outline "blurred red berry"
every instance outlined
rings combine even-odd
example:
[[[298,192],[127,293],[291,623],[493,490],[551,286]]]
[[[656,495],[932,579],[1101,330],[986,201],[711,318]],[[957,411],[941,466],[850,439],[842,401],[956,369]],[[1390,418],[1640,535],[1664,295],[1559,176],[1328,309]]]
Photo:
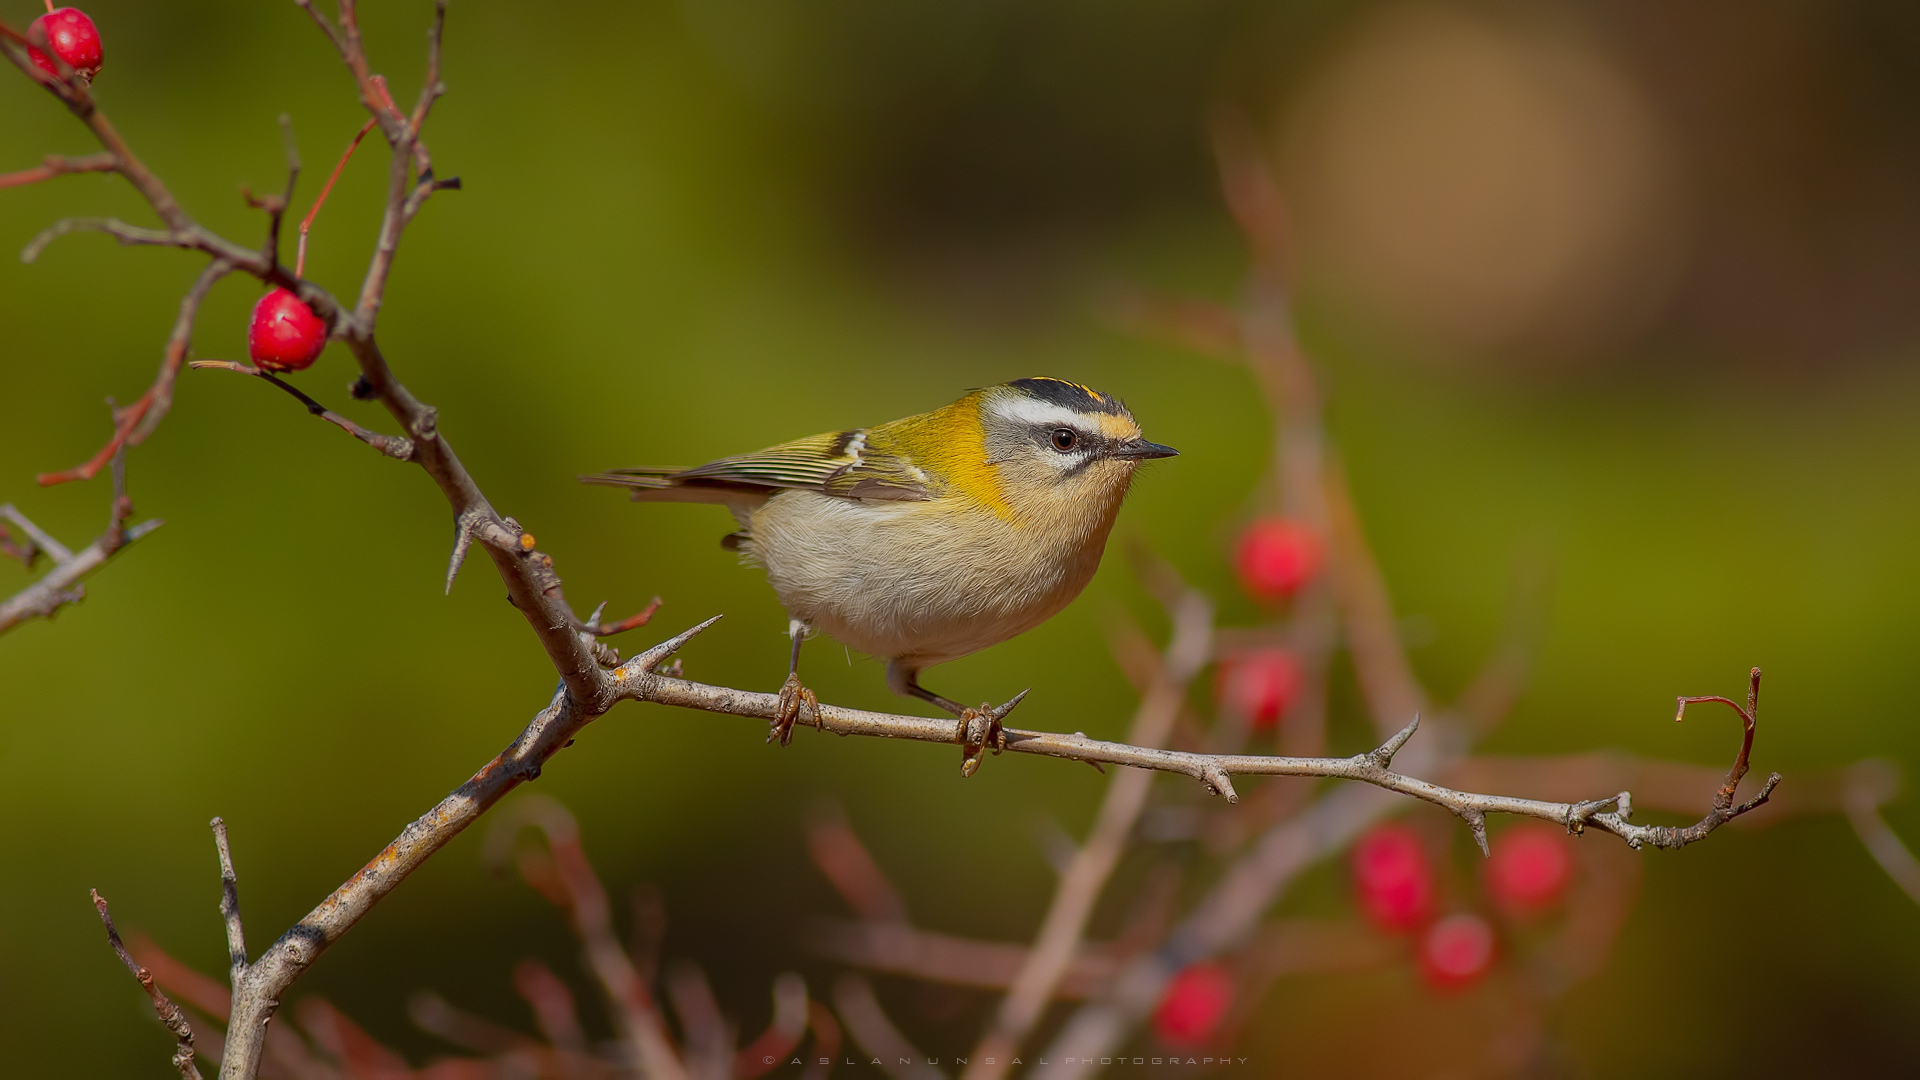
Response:
[[[1420,941],[1419,958],[1421,970],[1430,985],[1443,990],[1463,989],[1482,978],[1491,967],[1494,955],[1494,933],[1486,920],[1472,913],[1458,913],[1438,920],[1427,931]]]
[[[1435,889],[1431,870],[1425,851],[1413,831],[1402,825],[1388,824],[1375,827],[1355,844],[1351,856],[1357,896],[1363,912],[1377,927],[1392,933],[1404,933],[1421,924],[1432,910]]]
[[[1235,567],[1243,588],[1256,599],[1270,601],[1283,599],[1297,592],[1319,570],[1323,555],[1322,543],[1317,534],[1302,524],[1282,518],[1271,517],[1256,520],[1243,531],[1237,545]]]
[[[1234,988],[1232,976],[1222,965],[1203,961],[1184,968],[1171,979],[1153,1017],[1155,1031],[1164,1043],[1181,1046],[1192,1046],[1203,1042],[1215,1033],[1231,1004]]]
[[[327,325],[288,289],[275,288],[260,299],[253,310],[248,332],[248,355],[259,368],[269,371],[298,371],[310,366],[323,349],[327,338]]]
[[[1292,654],[1282,648],[1253,650],[1223,658],[1217,666],[1214,692],[1216,704],[1221,708],[1250,720],[1253,728],[1259,730],[1274,726],[1296,698],[1303,682],[1300,669]]]
[[[1483,864],[1488,893],[1502,909],[1514,914],[1528,914],[1551,906],[1562,897],[1572,877],[1572,859],[1564,833],[1550,826],[1523,825],[1503,832],[1493,841],[1490,858]]]
[[[29,38],[36,28],[43,29],[53,54],[91,81],[103,65],[103,53],[101,39],[94,22],[84,13],[74,8],[58,8],[39,17],[29,26]],[[57,78],[60,73],[52,58],[38,48],[29,46],[29,58],[36,67]]]

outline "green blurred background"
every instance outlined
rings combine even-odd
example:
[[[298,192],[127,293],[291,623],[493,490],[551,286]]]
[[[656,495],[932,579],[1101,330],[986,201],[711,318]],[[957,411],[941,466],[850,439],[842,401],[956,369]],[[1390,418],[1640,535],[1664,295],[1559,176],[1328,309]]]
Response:
[[[1182,2],[457,3],[432,147],[466,190],[436,198],[406,238],[382,318],[382,344],[495,502],[540,537],[580,607],[667,601],[647,641],[719,612],[728,618],[684,654],[693,677],[772,690],[783,673],[783,618],[762,580],[715,546],[729,522],[713,507],[637,507],[571,478],[606,466],[679,464],[934,407],[968,386],[1048,372],[1125,396],[1151,435],[1184,453],[1144,475],[1120,522],[1250,623],[1223,554],[1258,494],[1269,430],[1242,371],[1126,332],[1106,312],[1117,285],[1233,299],[1244,254],[1214,191],[1204,116],[1221,99],[1263,118],[1301,229],[1304,335],[1325,371],[1333,430],[1428,687],[1451,697],[1496,642],[1515,558],[1544,547],[1555,567],[1550,624],[1531,689],[1489,746],[1507,753],[1619,749],[1718,765],[1732,746],[1725,716],[1670,723],[1674,694],[1736,693],[1750,664],[1769,673],[1757,767],[1787,774],[1878,756],[1920,765],[1910,703],[1920,625],[1920,371],[1920,13],[1887,0],[1435,4]],[[0,1025],[16,1075],[167,1076],[167,1040],[103,942],[85,890],[100,888],[120,920],[210,973],[224,967],[209,816],[228,819],[257,949],[510,739],[549,695],[553,675],[483,560],[441,596],[450,522],[433,487],[245,378],[189,372],[172,415],[129,465],[138,509],[169,523],[90,582],[87,602],[0,639]],[[830,972],[795,943],[802,916],[841,909],[805,856],[800,822],[816,799],[839,801],[928,928],[1021,940],[1044,910],[1053,875],[1028,836],[1042,814],[1082,832],[1103,784],[1091,770],[1003,757],[963,783],[952,749],[800,737],[780,752],[743,720],[623,705],[551,765],[535,787],[570,804],[612,890],[659,882],[671,917],[666,954],[702,963],[745,1032],[765,1023],[771,975],[796,967],[821,991]],[[1920,1066],[1920,912],[1873,864],[1840,817],[1808,817],[1645,858],[1646,888],[1610,966],[1552,1026],[1590,1071],[1642,1076],[1888,1074]],[[247,243],[262,230],[237,193],[283,182],[277,113],[291,113],[307,164],[300,207],[363,117],[334,56],[292,3],[93,1],[108,53],[97,95],[131,143],[205,224]],[[105,481],[38,490],[31,477],[87,458],[108,431],[101,398],[143,389],[198,258],[85,236],[59,241],[33,267],[0,258],[0,494],[77,547],[105,518]],[[531,1031],[508,972],[526,954],[579,973],[562,920],[524,884],[484,868],[476,829],[409,881],[300,982],[419,1060],[436,1048],[404,1015],[417,988]],[[937,672],[933,686],[970,701],[1033,686],[1026,725],[1117,736],[1133,704],[1100,632],[1117,610],[1161,626],[1117,557],[1070,610],[1028,636]],[[340,294],[356,287],[376,218],[385,160],[373,147],[349,168],[313,231],[310,274]],[[67,214],[147,215],[117,178],[84,176],[0,193],[0,248]],[[22,77],[0,78],[0,171],[89,148],[83,129]],[[965,1053],[991,998],[884,982],[897,1019],[932,1054]],[[1314,1022],[1316,982],[1284,981],[1248,1045],[1263,1075],[1350,1034]],[[404,101],[416,92],[427,3],[365,4],[368,49]],[[817,644],[805,672],[825,700],[888,709],[880,665]],[[238,358],[256,285],[229,278],[202,312],[195,355]],[[299,384],[367,423],[386,418],[347,399],[348,357],[336,347]],[[1920,811],[1898,802],[1889,821],[1920,838]],[[21,27],[39,8],[14,0],[2,17]]]

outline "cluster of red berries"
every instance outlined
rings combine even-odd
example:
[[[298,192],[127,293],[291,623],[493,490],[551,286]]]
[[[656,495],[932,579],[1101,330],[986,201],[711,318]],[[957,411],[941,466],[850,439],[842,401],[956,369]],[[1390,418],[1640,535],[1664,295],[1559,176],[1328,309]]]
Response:
[[[42,33],[53,56],[35,46],[29,46],[28,56],[34,66],[55,79],[62,77],[54,56],[70,68],[90,81],[96,76],[103,63],[103,49],[98,29],[89,16],[75,8],[52,8],[49,0],[48,12],[30,24],[28,35],[30,39],[38,39]]]
[[[1385,824],[1372,829],[1352,849],[1351,864],[1357,900],[1364,914],[1381,931],[1393,934],[1418,933],[1417,958],[1422,974],[1437,991],[1461,990],[1475,983],[1492,968],[1496,942],[1493,926],[1479,914],[1462,911],[1433,920],[1437,892],[1435,876],[1425,848],[1414,831],[1401,824]],[[1564,837],[1548,826],[1523,825],[1505,831],[1491,843],[1491,855],[1483,864],[1485,890],[1497,908],[1511,917],[1524,918],[1558,903],[1571,880],[1573,866]]]
[[[1349,860],[1358,904],[1368,921],[1385,934],[1415,935],[1417,966],[1428,984],[1440,993],[1465,990],[1489,973],[1496,958],[1496,930],[1484,916],[1463,910],[1435,918],[1439,891],[1434,866],[1418,834],[1404,824],[1390,823],[1374,827],[1353,846]],[[1485,890],[1496,908],[1511,918],[1524,918],[1543,911],[1560,901],[1572,879],[1573,865],[1565,837],[1550,826],[1520,825],[1502,832],[1491,844],[1491,855],[1483,864]],[[1185,966],[1169,982],[1151,1019],[1159,1041],[1174,1047],[1193,1047],[1217,1034],[1233,1003],[1235,984],[1231,971],[1217,962],[1207,961]]]

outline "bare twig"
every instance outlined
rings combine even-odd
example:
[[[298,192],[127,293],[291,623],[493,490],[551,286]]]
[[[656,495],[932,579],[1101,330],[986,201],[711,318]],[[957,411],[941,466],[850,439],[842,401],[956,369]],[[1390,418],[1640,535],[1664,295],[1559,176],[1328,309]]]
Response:
[[[1894,796],[1899,786],[1897,771],[1888,762],[1868,760],[1849,768],[1844,789],[1844,807],[1850,821],[1868,852],[1905,893],[1920,904],[1920,861],[1887,824],[1879,808]]]
[[[772,986],[774,1013],[769,1025],[761,1035],[734,1055],[731,1075],[738,1080],[750,1080],[777,1066],[797,1047],[806,1030],[810,1000],[804,980],[796,973],[786,972],[776,977]]]
[[[36,478],[39,484],[47,486],[77,479],[91,480],[124,445],[138,445],[152,432],[170,408],[173,398],[173,387],[187,353],[198,310],[216,283],[234,268],[227,260],[216,258],[204,270],[182,299],[179,313],[164,350],[161,367],[152,384],[133,404],[116,412],[114,435],[89,462],[60,473],[42,474]]]
[[[516,990],[533,1010],[538,1027],[548,1043],[565,1055],[580,1057],[587,1053],[588,1045],[572,992],[547,966],[536,960],[526,959],[514,967],[513,978]]]
[[[812,1057],[801,1074],[801,1080],[826,1080],[838,1055],[843,1036],[840,1026],[829,1009],[818,1000],[810,1000],[807,1007],[808,1026],[816,1034]]]
[[[298,1003],[296,1013],[301,1027],[327,1055],[344,1065],[348,1076],[356,1078],[403,1076],[409,1071],[404,1059],[377,1041],[366,1031],[323,998],[309,997]]]
[[[1026,944],[975,939],[929,931],[903,923],[820,919],[809,923],[805,943],[819,955],[874,972],[902,975],[936,983],[1003,991],[1011,988],[1033,952]],[[1120,957],[1109,946],[1080,942],[1056,986],[1053,996],[1076,1000],[1103,988],[1121,970]]]
[[[895,1080],[938,1080],[946,1074],[928,1062],[886,1015],[867,980],[857,975],[849,974],[841,977],[834,987],[834,1003],[853,1041],[878,1062],[881,1069]]]
[[[262,252],[262,258],[269,265],[277,265],[281,229],[286,211],[290,207],[301,168],[301,163],[290,116],[282,112],[278,118],[282,133],[288,175],[285,189],[281,195],[256,200],[248,189],[243,187],[242,191],[249,205],[266,210],[269,218],[268,233]]]
[[[184,1014],[155,983],[153,975],[130,955],[117,932],[109,913],[108,902],[95,891],[90,891],[90,896],[100,918],[106,929],[109,941],[115,953],[148,995],[160,1020],[177,1038],[177,1048],[172,1060],[183,1080],[201,1080],[201,1075],[194,1060],[194,1034]]]
[[[693,963],[681,961],[668,966],[667,993],[684,1032],[683,1045],[688,1080],[732,1080],[735,1061],[735,1032],[723,1016],[705,974]]]
[[[601,624],[597,617],[589,620],[583,626],[584,631],[596,637],[603,637],[621,634],[648,624],[663,602],[661,597],[655,596],[640,611],[624,620],[611,624]]]
[[[191,362],[189,366],[194,369],[209,369],[230,371],[259,378],[281,389],[301,402],[310,414],[338,427],[353,437],[390,457],[404,461],[411,461],[414,453],[413,442],[403,437],[386,435],[363,427],[351,420],[329,410],[302,391],[267,371],[253,366],[232,361],[202,360]]]
[[[117,172],[117,165],[113,156],[108,152],[80,157],[57,155],[48,155],[40,166],[8,174],[0,174],[0,188],[21,186],[65,175],[87,172]]]
[[[73,553],[56,539],[47,533],[10,504],[0,504],[0,517],[12,522],[22,533],[27,542],[24,547],[8,544],[7,557],[18,558],[30,569],[39,554],[46,553],[56,565],[73,559]],[[4,527],[0,527],[0,533],[4,533]]]
[[[620,1032],[648,1076],[668,1080],[686,1075],[651,995],[613,931],[608,895],[584,854],[575,820],[563,806],[551,799],[529,795],[515,805],[514,816],[502,822],[496,835],[508,836],[515,825],[535,825],[543,832],[576,934],[582,944],[588,965],[599,979]]]
[[[868,924],[906,925],[908,917],[904,901],[847,821],[844,812],[836,805],[823,803],[815,807],[806,825],[808,849],[815,864],[853,910]]]
[[[221,873],[222,887],[220,910],[226,930],[231,984],[237,987],[245,977],[248,957],[239,905],[237,879],[230,851],[226,823],[217,815],[209,822],[215,837]]]

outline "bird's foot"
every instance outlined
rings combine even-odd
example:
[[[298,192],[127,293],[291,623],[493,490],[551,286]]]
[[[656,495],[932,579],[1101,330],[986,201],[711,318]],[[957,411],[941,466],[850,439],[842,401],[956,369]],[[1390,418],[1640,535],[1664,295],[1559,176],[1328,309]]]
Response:
[[[997,755],[1007,747],[1002,721],[1021,701],[1029,691],[1024,690],[997,708],[985,702],[978,708],[967,708],[959,715],[958,740],[963,748],[962,776],[970,777],[977,771],[989,748]]]
[[[795,723],[801,721],[804,712],[806,723],[817,725],[819,704],[815,693],[801,684],[796,673],[790,673],[778,694],[778,710],[767,739],[768,742],[778,741],[782,747],[790,744]]]

